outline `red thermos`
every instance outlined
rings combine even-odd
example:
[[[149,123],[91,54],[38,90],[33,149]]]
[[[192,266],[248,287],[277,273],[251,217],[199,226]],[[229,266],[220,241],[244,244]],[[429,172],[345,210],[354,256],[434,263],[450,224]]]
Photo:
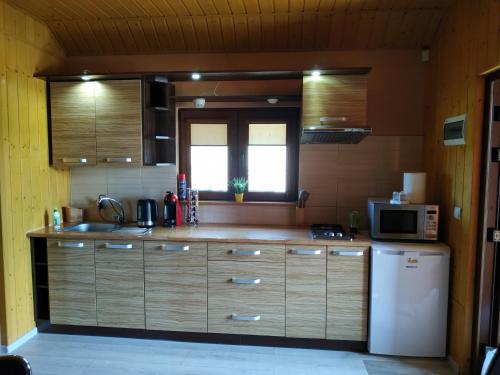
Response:
[[[182,224],[181,209],[179,201],[177,195],[172,192],[167,192],[164,199],[164,203],[163,222],[164,226],[169,227],[174,227]]]

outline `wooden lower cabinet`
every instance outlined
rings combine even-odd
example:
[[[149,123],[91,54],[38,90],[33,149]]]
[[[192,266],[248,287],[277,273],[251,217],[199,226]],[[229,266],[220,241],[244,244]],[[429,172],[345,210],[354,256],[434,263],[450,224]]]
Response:
[[[146,329],[157,330],[200,332],[207,332],[207,243],[200,243],[149,241],[144,241],[145,279],[145,301]]]
[[[208,261],[208,331],[215,333],[243,334],[276,336],[285,336],[285,263],[252,262],[248,261]]]
[[[78,325],[93,326],[97,325],[96,312],[95,272],[94,263],[94,240],[73,240],[49,239],[47,243],[50,319],[52,324]]]
[[[144,329],[145,327],[144,280],[143,241],[133,240],[134,241],[125,240],[121,241],[115,240],[95,241],[95,255],[97,306],[97,326]]]
[[[309,338],[315,338],[324,339],[326,334],[326,246],[287,246],[286,263],[286,337]]]
[[[338,340],[367,341],[367,334],[368,293],[369,263],[369,249],[364,247],[333,247],[329,246],[327,262],[327,324],[326,339]]]

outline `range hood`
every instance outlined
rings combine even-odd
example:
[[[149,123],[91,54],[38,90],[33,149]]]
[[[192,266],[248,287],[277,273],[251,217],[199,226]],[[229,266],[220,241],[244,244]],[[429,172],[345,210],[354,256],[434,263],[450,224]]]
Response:
[[[301,140],[301,144],[356,144],[373,132],[371,128],[350,127],[342,126],[340,125],[347,125],[347,117],[339,117],[337,118],[320,118],[320,123],[313,125],[303,125],[302,129]]]

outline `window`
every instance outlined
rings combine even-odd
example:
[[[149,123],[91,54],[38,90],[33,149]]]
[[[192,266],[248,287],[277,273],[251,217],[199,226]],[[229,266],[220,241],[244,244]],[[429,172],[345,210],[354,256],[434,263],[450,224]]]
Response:
[[[248,190],[245,195],[245,199],[251,201],[292,201],[297,199],[299,133],[299,110],[294,108],[281,108],[277,109],[188,109],[180,110],[180,171],[187,173],[188,183],[192,188],[200,191],[200,198],[206,200],[216,199],[221,200],[232,200],[233,196],[228,184],[231,179],[238,176],[243,176],[249,179]]]

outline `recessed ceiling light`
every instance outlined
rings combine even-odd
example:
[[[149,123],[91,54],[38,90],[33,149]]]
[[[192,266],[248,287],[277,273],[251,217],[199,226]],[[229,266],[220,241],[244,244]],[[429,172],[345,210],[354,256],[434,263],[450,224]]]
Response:
[[[83,74],[81,77],[82,80],[87,81],[91,80],[91,76],[88,74],[91,73],[87,70],[85,70],[84,69]]]
[[[192,73],[191,77],[192,77],[193,80],[199,80],[201,78],[201,74],[199,73]]]
[[[271,97],[267,99],[267,102],[270,104],[274,104],[278,103],[279,99],[274,97]]]
[[[321,74],[320,70],[315,70],[311,72],[311,75],[314,77],[319,77]]]

